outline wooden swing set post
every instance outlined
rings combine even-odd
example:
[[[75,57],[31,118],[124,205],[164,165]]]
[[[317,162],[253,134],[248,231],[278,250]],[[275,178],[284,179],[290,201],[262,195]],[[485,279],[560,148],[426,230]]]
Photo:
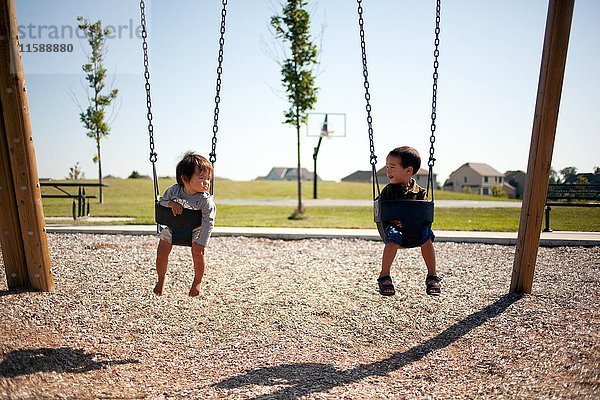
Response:
[[[561,95],[574,5],[574,0],[550,0],[549,4],[538,87],[526,180],[510,288],[510,292],[531,293],[543,218],[548,185]]]
[[[4,261],[7,282],[9,289],[13,289],[26,286],[29,282],[27,274],[22,236],[20,226],[16,199],[10,165],[9,158],[9,154],[4,123],[2,118],[0,118],[0,244]],[[2,107],[0,102],[0,115],[2,115]]]
[[[0,201],[0,223],[2,227],[2,249],[9,288],[14,288],[28,285],[39,291],[54,291],[54,287],[39,183],[22,61],[19,49],[18,27],[14,0],[0,0],[0,101],[2,113],[0,148],[1,164],[0,183],[2,187]]]

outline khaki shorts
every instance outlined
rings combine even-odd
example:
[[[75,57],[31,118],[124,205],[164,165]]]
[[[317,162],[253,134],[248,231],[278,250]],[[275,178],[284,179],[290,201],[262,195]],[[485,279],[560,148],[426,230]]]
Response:
[[[172,243],[172,232],[170,228],[168,227],[160,227],[162,228],[158,236],[160,240],[163,240],[169,243]],[[201,227],[198,227],[193,229],[192,234],[192,241],[198,243]]]

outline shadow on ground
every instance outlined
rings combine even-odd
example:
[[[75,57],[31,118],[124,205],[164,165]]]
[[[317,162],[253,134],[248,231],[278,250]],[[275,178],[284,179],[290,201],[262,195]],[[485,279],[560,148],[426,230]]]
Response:
[[[5,354],[3,359],[0,363],[0,377],[13,378],[17,376],[32,374],[39,372],[56,372],[79,373],[100,369],[108,365],[115,365],[133,363],[137,363],[140,361],[128,359],[113,361],[98,361],[99,358],[104,358],[104,355],[97,353],[88,353],[80,349],[73,349],[66,347],[60,348],[42,348],[26,350],[16,350]]]
[[[14,295],[16,295],[29,292],[33,292],[34,290],[30,288],[25,287],[25,288],[14,289],[4,290],[0,290],[0,297]]]
[[[286,386],[280,390],[271,394],[258,396],[252,399],[296,399],[313,393],[324,392],[336,387],[357,382],[371,376],[384,376],[424,357],[453,343],[488,320],[501,314],[511,305],[523,296],[517,294],[509,294],[502,297],[492,304],[468,316],[427,341],[404,352],[398,352],[386,359],[368,364],[362,364],[353,369],[341,371],[335,369],[334,365],[319,363],[294,363],[248,371],[242,375],[232,377],[212,385],[218,388],[233,389],[251,385],[270,386]]]

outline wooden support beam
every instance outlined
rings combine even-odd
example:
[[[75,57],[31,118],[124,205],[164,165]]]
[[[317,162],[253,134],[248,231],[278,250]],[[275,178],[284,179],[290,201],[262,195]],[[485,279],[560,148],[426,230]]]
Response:
[[[15,289],[27,286],[29,282],[26,266],[23,242],[21,232],[16,199],[9,159],[8,145],[6,139],[6,134],[3,119],[0,117],[0,242],[7,280],[8,288]],[[0,101],[0,115],[2,115],[2,107]]]
[[[545,201],[548,185],[561,95],[574,5],[574,0],[550,0],[549,4],[535,111],[525,187],[511,281],[510,292],[531,293],[541,230]]]
[[[46,231],[32,134],[22,61],[19,49],[18,27],[14,0],[0,0],[0,100],[3,110],[2,116],[4,124],[17,207],[29,282],[34,289],[42,291],[53,291],[54,287]]]

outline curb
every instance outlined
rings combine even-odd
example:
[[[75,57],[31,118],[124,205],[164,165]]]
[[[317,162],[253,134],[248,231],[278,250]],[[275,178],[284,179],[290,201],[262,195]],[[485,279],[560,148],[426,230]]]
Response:
[[[239,236],[244,237],[256,237],[280,240],[325,239],[358,239],[379,241],[380,239],[377,229],[345,229],[323,228],[267,228],[245,227],[215,227],[212,233],[213,237]],[[76,234],[80,233],[95,234],[138,235],[156,235],[156,225],[47,225],[46,229],[47,233],[55,233]],[[515,246],[517,242],[517,232],[486,232],[464,231],[435,231],[437,242],[473,243],[503,245]],[[540,246],[548,247],[567,246],[582,246],[587,247],[600,246],[600,232],[581,232],[555,231],[553,232],[541,232],[540,239]]]

